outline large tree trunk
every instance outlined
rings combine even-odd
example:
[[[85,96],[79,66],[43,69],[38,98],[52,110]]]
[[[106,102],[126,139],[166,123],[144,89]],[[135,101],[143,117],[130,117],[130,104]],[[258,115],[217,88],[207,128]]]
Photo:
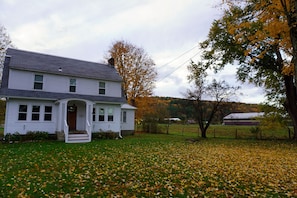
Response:
[[[297,102],[296,104],[297,99],[296,92],[296,88],[294,84],[293,78],[295,78],[292,76],[284,76],[286,91],[286,100],[284,105],[289,115],[292,120],[293,125],[294,129],[294,134],[293,139],[296,140],[297,140]]]
[[[199,118],[198,117],[198,122],[199,128],[201,132],[201,136],[202,138],[206,138],[206,135],[207,129],[204,125],[203,119],[202,118],[198,116]]]
[[[290,0],[290,4],[289,6],[290,10],[289,11],[289,15],[287,16],[288,20],[288,24],[290,28],[290,37],[292,45],[293,51],[293,62],[295,69],[294,67],[295,75],[295,89],[297,86],[297,9],[297,1],[295,0]]]
[[[207,130],[201,130],[201,137],[203,138],[207,138],[206,133]]]

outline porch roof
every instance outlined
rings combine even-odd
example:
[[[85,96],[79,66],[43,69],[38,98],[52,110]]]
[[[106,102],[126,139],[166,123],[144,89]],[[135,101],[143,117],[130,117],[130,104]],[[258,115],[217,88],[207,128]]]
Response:
[[[70,98],[79,99],[83,99],[92,101],[96,102],[97,101],[104,102],[121,103],[125,103],[126,101],[127,100],[123,97],[112,97],[104,96],[84,95],[79,94],[63,93],[57,93],[41,91],[31,91],[23,90],[11,89],[3,88],[1,89],[0,90],[0,96],[2,97],[23,98],[35,98],[53,100],[58,100]]]
[[[138,109],[137,108],[133,106],[126,103],[124,104],[122,104],[121,109],[134,110]]]

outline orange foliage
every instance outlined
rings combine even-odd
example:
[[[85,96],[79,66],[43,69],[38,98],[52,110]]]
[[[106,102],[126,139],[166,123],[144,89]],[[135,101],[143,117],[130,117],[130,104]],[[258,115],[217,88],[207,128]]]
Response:
[[[169,101],[162,100],[161,98],[153,97],[139,97],[137,98],[136,99],[136,104],[137,108],[136,113],[136,119],[142,119],[149,116],[150,117],[159,118],[163,118],[167,116],[167,109]]]
[[[287,21],[287,15],[286,11],[290,9],[286,6],[290,5],[289,0],[273,0],[267,1],[258,1],[254,4],[253,15],[253,19],[248,21],[243,21],[237,24],[233,23],[228,23],[228,32],[233,35],[235,40],[239,45],[246,40],[242,38],[248,38],[250,44],[252,48],[248,48],[245,52],[245,56],[251,56],[251,63],[259,59],[263,59],[264,54],[268,51],[264,50],[262,52],[255,56],[255,54],[251,54],[253,50],[262,50],[263,42],[271,46],[277,46],[281,51],[285,53],[286,57],[292,57],[292,42],[290,38],[290,28]],[[223,4],[230,8],[232,7],[236,7],[240,5],[244,5],[251,2],[250,0],[239,1],[237,0],[222,0]],[[291,61],[284,61],[283,70],[283,74],[288,75],[294,75],[294,69],[293,65],[289,63]],[[254,24],[258,23],[261,24],[261,28],[259,28],[252,34],[248,34],[247,30],[251,29]],[[238,13],[237,12],[238,16],[242,13]],[[236,15],[233,17],[237,17]]]
[[[124,92],[127,97],[129,105],[135,105],[135,101],[137,97],[142,97],[151,96],[154,88],[157,75],[157,73],[155,70],[155,64],[149,55],[145,52],[143,48],[140,48],[126,41],[120,41],[114,42],[110,49],[109,48],[109,53],[108,57],[114,57],[114,65],[123,80],[123,88]]]
[[[295,68],[293,64],[291,63],[290,65],[283,67],[282,74],[284,75],[291,76],[289,75],[294,75],[294,68]]]

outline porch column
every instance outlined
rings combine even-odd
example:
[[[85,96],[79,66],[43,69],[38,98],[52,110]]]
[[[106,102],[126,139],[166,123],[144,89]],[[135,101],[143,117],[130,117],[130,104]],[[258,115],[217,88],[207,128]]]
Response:
[[[59,132],[63,131],[64,127],[64,120],[66,119],[67,113],[66,115],[67,109],[67,102],[63,101],[58,103],[59,107],[58,105],[57,120],[57,131],[59,131]]]
[[[92,119],[92,113],[93,105],[94,103],[90,101],[86,101],[86,130],[89,136],[89,141],[91,141],[92,129],[93,120]]]

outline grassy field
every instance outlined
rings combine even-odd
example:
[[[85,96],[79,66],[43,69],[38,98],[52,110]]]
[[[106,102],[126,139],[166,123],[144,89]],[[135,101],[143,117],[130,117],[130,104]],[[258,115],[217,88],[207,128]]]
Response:
[[[183,135],[177,134],[166,135],[162,134],[138,134],[119,140],[99,140],[84,144],[68,144],[52,141],[44,142],[9,144],[0,144],[0,151],[1,160],[0,169],[0,197],[188,197],[201,197],[205,196],[212,197],[241,197],[245,196],[266,197],[284,197],[297,196],[297,144],[289,141],[262,141],[250,139],[237,139],[211,138],[194,142],[187,140],[198,136],[194,133],[188,132]]]
[[[269,129],[263,130],[262,129],[261,134],[256,134],[251,132],[251,128],[254,126],[235,126],[215,125],[211,125],[208,130],[207,133],[207,137],[210,138],[220,138],[243,139],[289,139],[289,134],[287,129]],[[160,126],[162,129],[163,133],[167,133],[167,127],[168,129],[168,133],[171,134],[189,136],[193,136],[200,137],[200,133],[197,124],[184,125],[182,124],[170,124],[169,127],[165,124],[161,124]],[[139,129],[141,129],[141,126],[138,126]]]

